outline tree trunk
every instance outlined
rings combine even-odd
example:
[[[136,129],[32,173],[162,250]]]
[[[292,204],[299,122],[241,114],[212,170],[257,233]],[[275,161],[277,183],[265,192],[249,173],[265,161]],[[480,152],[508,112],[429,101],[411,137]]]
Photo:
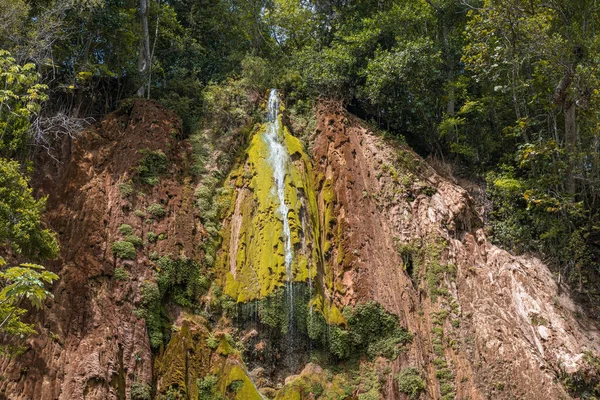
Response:
[[[143,97],[146,91],[147,77],[150,67],[151,60],[150,47],[150,42],[148,18],[149,14],[149,0],[139,0],[139,8],[142,31],[140,40],[140,44],[138,62],[138,72],[142,82],[140,87],[137,92],[137,96]]]
[[[576,189],[575,174],[574,170],[577,163],[576,158],[576,151],[578,139],[578,130],[576,118],[576,104],[572,99],[568,99],[564,105],[565,135],[565,146],[568,159],[567,179],[566,186],[567,193],[572,195],[576,193]]]
[[[569,68],[565,73],[555,90],[554,99],[555,103],[563,108],[565,128],[565,147],[567,159],[566,186],[567,193],[571,194],[575,194],[576,190],[576,185],[574,175],[576,160],[574,159],[579,135],[576,119],[576,102],[569,94],[569,89],[572,82],[573,69]]]

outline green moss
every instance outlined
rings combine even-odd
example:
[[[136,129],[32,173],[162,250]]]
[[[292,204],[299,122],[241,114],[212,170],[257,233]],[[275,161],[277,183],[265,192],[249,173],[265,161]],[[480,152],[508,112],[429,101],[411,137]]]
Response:
[[[134,245],[127,241],[117,241],[112,244],[112,251],[115,256],[122,259],[126,259],[135,260],[137,256],[137,252]]]
[[[230,180],[242,181],[235,184],[243,189],[231,193],[233,198],[226,196],[230,213],[237,209],[235,225],[227,227],[224,231],[223,250],[217,260],[217,268],[224,273],[224,292],[239,302],[246,302],[266,297],[285,284],[287,277],[284,256],[283,224],[276,211],[279,200],[273,193],[273,172],[269,160],[269,150],[263,136],[264,127],[255,133],[246,154],[246,162],[230,175]],[[317,205],[313,187],[311,163],[303,149],[300,141],[285,130],[284,138],[291,157],[303,162],[289,163],[289,172],[286,176],[284,192],[286,201],[291,208],[287,217],[290,225],[292,243],[298,247],[301,241],[300,231],[304,233],[305,239],[312,244],[305,254],[296,254],[291,266],[294,281],[301,282],[315,278],[319,252],[318,247],[319,238]],[[310,227],[303,231],[302,213],[308,216]],[[236,253],[230,253],[229,246],[237,242]],[[229,259],[233,255],[235,260]]]
[[[232,393],[231,386],[233,384],[236,391],[233,393],[233,399],[240,400],[262,400],[262,397],[244,370],[238,365],[230,366],[229,373],[224,378],[220,384],[222,394]]]
[[[161,296],[158,287],[150,282],[145,282],[142,286],[140,316],[145,319],[151,347],[154,349],[160,348],[163,344],[164,337],[163,333],[164,323],[161,306]]]

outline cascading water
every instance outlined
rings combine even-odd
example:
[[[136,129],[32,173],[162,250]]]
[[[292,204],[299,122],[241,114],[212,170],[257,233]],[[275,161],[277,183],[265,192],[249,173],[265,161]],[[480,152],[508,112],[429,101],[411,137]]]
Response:
[[[289,296],[290,327],[291,329],[293,318],[293,289],[292,291],[293,273],[291,267],[293,256],[290,225],[288,218],[289,208],[285,200],[285,178],[288,170],[289,156],[288,152],[283,142],[283,134],[279,120],[279,97],[276,89],[272,89],[269,96],[268,103],[267,128],[264,136],[269,148],[269,162],[273,170],[273,175],[276,192],[279,202],[278,211],[283,223],[284,257],[287,281],[286,285]]]

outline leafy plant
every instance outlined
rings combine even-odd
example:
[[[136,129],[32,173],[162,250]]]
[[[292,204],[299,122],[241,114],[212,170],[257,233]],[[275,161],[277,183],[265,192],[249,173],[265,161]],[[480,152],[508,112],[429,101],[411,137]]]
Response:
[[[130,392],[131,400],[151,400],[152,396],[151,385],[139,382],[134,382],[131,386]]]
[[[134,191],[133,186],[129,183],[122,183],[118,186],[119,192],[123,198],[128,197],[132,195]]]
[[[138,165],[136,170],[137,174],[143,184],[144,183],[153,186],[157,185],[160,181],[160,176],[164,175],[167,171],[168,161],[166,155],[161,150],[155,151],[151,151],[147,149],[143,149],[138,152],[143,156]]]
[[[117,241],[112,244],[112,250],[113,254],[119,258],[123,259],[134,260],[137,258],[137,252],[134,245],[127,241]]]
[[[46,284],[51,284],[58,279],[57,275],[44,269],[44,267],[36,264],[25,263],[18,266],[12,267],[0,272],[0,281],[2,285],[0,292],[0,331],[11,336],[16,335],[24,336],[36,332],[33,328],[33,324],[27,324],[21,321],[20,317],[28,311],[20,307],[26,302],[37,309],[41,309],[45,300],[54,296],[45,287]],[[7,263],[0,256],[0,268],[4,267]]]
[[[114,279],[122,281],[126,281],[130,279],[130,276],[127,270],[121,267],[119,267],[115,269],[113,275]]]
[[[397,382],[399,391],[409,396],[410,400],[419,398],[420,393],[424,391],[426,387],[424,380],[421,377],[418,370],[415,368],[410,367],[408,368],[404,368],[395,378]]]
[[[153,216],[157,218],[162,218],[166,215],[166,211],[163,205],[157,203],[153,203],[147,207],[146,211]]]

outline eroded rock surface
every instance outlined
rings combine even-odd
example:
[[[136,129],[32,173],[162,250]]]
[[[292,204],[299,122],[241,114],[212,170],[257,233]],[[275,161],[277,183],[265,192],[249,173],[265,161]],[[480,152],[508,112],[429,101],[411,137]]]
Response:
[[[407,147],[385,141],[336,104],[323,102],[317,111],[317,129],[306,151],[296,138],[286,137],[294,169],[303,183],[286,182],[298,192],[297,213],[291,217],[294,248],[318,271],[297,279],[314,279],[311,304],[332,324],[345,324],[340,309],[373,300],[398,317],[414,338],[396,360],[375,359],[371,366],[385,399],[407,400],[393,377],[408,367],[416,368],[427,383],[419,399],[571,399],[558,377],[587,372],[589,356],[600,354],[600,333],[596,322],[588,320],[569,296],[568,287],[559,288],[548,268],[536,258],[514,256],[488,242],[477,208],[465,190],[439,175]],[[158,270],[150,255],[157,254],[201,260],[205,257],[200,245],[207,236],[194,203],[195,178],[189,176],[189,143],[175,139],[180,129],[179,118],[152,102],[135,101],[130,109],[117,112],[64,146],[62,164],[49,163],[37,179],[39,192],[48,195],[48,223],[60,236],[62,258],[48,266],[62,277],[54,289],[55,300],[42,315],[38,330],[44,334],[29,340],[29,350],[17,360],[1,360],[0,399],[130,399],[133,385],[145,385],[160,397],[175,387],[193,398],[199,394],[197,383],[214,373],[218,390],[236,398],[259,398],[256,383],[271,399],[306,395],[310,387],[353,398],[370,389],[364,385],[347,389],[348,382],[324,372],[324,367],[314,364],[299,365],[289,376],[269,376],[269,366],[259,364],[270,344],[254,326],[238,333],[231,318],[190,315],[177,306],[168,310],[173,324],[170,342],[152,353],[146,323],[138,314],[144,284],[154,284]],[[231,207],[224,225],[227,232],[215,270],[223,274],[214,278],[231,297],[258,298],[266,294],[245,293],[257,282],[282,287],[285,276],[279,261],[276,277],[265,275],[245,283],[241,277],[252,268],[241,261],[255,259],[239,249],[252,241],[240,233],[255,233],[249,222],[252,211],[245,200],[270,188],[249,184],[257,175],[248,160],[261,160],[261,155],[250,153],[231,173]],[[122,189],[134,176],[144,151],[164,153],[169,165],[156,186],[132,182],[133,192],[125,196]],[[114,257],[111,244],[124,238],[119,229],[125,223],[146,243],[136,250],[135,261]],[[242,352],[234,347],[230,333],[258,355],[252,372],[247,371]],[[264,254],[282,255],[276,237],[270,237]],[[165,210],[165,217],[149,216],[148,206],[159,203]],[[214,286],[201,302],[216,302]],[[115,279],[116,269],[127,272],[125,279]],[[242,391],[232,394],[231,384],[237,382]],[[227,287],[228,279],[245,285]],[[146,240],[150,231],[161,239]],[[303,225],[310,226],[310,234],[303,234]],[[274,209],[271,199],[264,208]]]
[[[395,369],[411,365],[428,371],[429,398],[441,398],[440,384],[451,383],[458,399],[553,399],[570,398],[556,378],[562,372],[572,373],[582,366],[585,352],[599,353],[600,337],[597,324],[585,318],[564,289],[560,290],[547,266],[534,257],[516,257],[490,243],[483,230],[483,225],[467,192],[437,175],[427,164],[404,147],[387,143],[370,132],[361,122],[334,105],[323,104],[318,111],[318,129],[313,149],[316,166],[331,184],[335,194],[334,207],[341,234],[333,239],[342,245],[334,248],[331,259],[340,288],[334,295],[339,304],[351,304],[372,298],[400,317],[415,337],[409,352],[396,362]],[[436,378],[434,372],[450,372],[454,379]],[[390,379],[387,398],[404,398],[394,392]],[[353,254],[350,258],[337,256],[338,248]],[[440,342],[444,349],[435,348]]]

